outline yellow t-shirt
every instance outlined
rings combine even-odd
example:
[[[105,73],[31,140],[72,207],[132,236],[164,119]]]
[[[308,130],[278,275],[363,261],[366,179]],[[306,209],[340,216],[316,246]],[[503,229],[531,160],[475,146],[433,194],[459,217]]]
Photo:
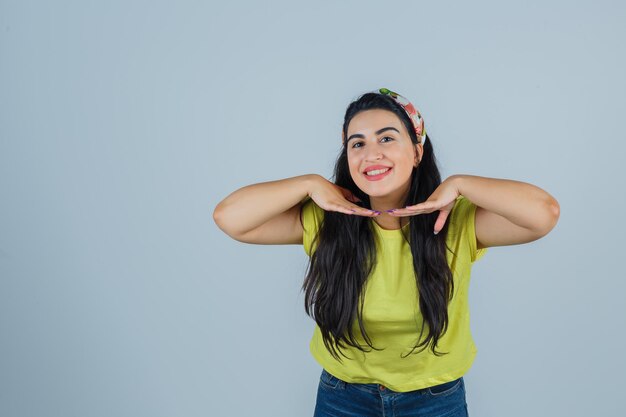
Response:
[[[471,333],[468,298],[471,264],[482,257],[487,249],[477,249],[474,225],[476,206],[463,196],[459,196],[452,211],[447,219],[448,225],[447,245],[456,254],[446,251],[446,258],[453,274],[454,284],[454,295],[448,306],[449,322],[447,333],[440,338],[436,348],[438,352],[451,352],[447,355],[435,356],[430,350],[430,346],[418,353],[422,346],[406,356],[417,342],[419,327],[423,321],[419,308],[418,296],[410,249],[400,230],[385,230],[372,220],[373,225],[381,245],[377,245],[377,262],[366,282],[365,297],[363,308],[363,322],[368,335],[376,348],[385,348],[380,351],[372,350],[362,337],[356,318],[353,324],[355,339],[368,353],[347,345],[341,351],[352,360],[342,357],[343,363],[335,359],[325,347],[320,330],[317,323],[310,344],[310,351],[317,362],[329,373],[345,381],[353,383],[374,383],[383,385],[395,391],[404,392],[425,388],[454,380],[464,375],[470,368],[477,352]],[[305,252],[311,257],[311,245],[325,212],[310,198],[302,207],[303,243]],[[421,341],[426,337],[426,327]]]

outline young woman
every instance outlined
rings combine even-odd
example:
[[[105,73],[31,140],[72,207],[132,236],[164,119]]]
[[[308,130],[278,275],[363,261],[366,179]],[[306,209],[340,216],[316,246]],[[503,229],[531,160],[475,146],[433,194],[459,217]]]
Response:
[[[314,416],[468,416],[463,376],[470,368],[477,351],[470,332],[468,294],[471,264],[484,255],[488,247],[527,243],[543,237],[558,223],[559,203],[546,191],[525,182],[455,174],[441,182],[431,139],[427,134],[421,113],[403,96],[385,88],[362,95],[347,108],[342,129],[342,149],[337,159],[332,182],[319,175],[311,174],[246,186],[230,194],[216,206],[213,216],[218,227],[237,241],[259,244],[302,244],[310,258],[303,286],[306,312],[317,321],[309,349],[322,368]]]

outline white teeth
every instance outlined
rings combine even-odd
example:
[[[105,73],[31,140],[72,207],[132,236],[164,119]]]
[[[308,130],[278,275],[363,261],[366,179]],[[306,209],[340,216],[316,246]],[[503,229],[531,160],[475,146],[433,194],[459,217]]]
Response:
[[[375,170],[367,172],[366,175],[371,176],[378,175],[388,171],[391,168],[387,168],[385,169]]]

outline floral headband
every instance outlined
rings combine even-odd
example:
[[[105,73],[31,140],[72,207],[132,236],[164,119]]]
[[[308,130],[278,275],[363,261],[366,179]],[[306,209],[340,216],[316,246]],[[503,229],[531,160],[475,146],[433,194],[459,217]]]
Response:
[[[378,94],[385,95],[391,98],[403,108],[409,117],[414,127],[414,129],[418,139],[418,143],[425,144],[426,138],[426,130],[424,121],[420,113],[408,99],[397,93],[386,88],[382,88],[370,92]],[[342,130],[342,141],[345,141],[345,135]]]

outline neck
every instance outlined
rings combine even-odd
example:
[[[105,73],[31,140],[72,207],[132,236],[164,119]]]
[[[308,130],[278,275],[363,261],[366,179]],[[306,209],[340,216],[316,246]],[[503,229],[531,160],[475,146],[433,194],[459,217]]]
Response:
[[[408,194],[408,187],[407,190],[399,190],[396,192],[380,197],[374,197],[370,196],[370,204],[372,209],[382,213],[374,218],[377,223],[382,226],[386,226],[388,228],[400,228],[407,224],[409,220],[409,217],[395,217],[390,215],[385,210],[403,208]]]

